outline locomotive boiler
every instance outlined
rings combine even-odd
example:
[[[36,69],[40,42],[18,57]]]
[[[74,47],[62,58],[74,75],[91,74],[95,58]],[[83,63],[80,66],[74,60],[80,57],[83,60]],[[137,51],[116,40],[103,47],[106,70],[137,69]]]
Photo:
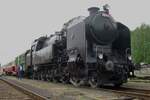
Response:
[[[124,25],[120,23],[115,21],[109,13],[110,12],[104,11],[99,11],[99,8],[95,7],[93,7],[88,9],[90,13],[88,17],[79,17],[75,18],[69,22],[67,24],[67,50],[69,50],[68,56],[69,55],[68,65],[71,66],[71,82],[75,85],[79,85],[85,81],[85,80],[89,82],[89,84],[93,87],[104,84],[111,83],[117,86],[121,85],[122,83],[127,81],[128,74],[127,76],[126,70],[128,70],[128,66],[126,58],[127,55],[126,52],[127,49],[130,48],[130,32],[128,28]]]
[[[119,87],[122,83],[126,82],[130,72],[129,67],[131,63],[130,43],[130,32],[128,28],[120,22],[116,22],[110,14],[106,6],[105,5],[103,11],[96,7],[88,8],[89,13],[89,17],[81,17],[83,16],[76,17],[65,23],[61,31],[54,34],[48,37],[47,36],[36,39],[33,43],[29,52],[26,53],[26,64],[28,67],[28,72],[30,72],[30,77],[38,79],[45,80],[57,81],[65,83],[71,83],[76,86],[79,86],[85,84],[89,84],[93,87],[96,87],[100,85],[112,84]]]

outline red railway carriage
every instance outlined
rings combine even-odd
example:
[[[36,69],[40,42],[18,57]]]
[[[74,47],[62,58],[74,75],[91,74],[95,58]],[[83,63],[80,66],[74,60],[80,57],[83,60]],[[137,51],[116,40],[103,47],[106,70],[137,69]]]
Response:
[[[0,76],[3,75],[3,69],[4,68],[0,67]]]
[[[5,65],[3,70],[6,75],[12,75],[16,76],[17,74],[17,69],[18,69],[14,62],[15,61],[11,62],[6,65]]]

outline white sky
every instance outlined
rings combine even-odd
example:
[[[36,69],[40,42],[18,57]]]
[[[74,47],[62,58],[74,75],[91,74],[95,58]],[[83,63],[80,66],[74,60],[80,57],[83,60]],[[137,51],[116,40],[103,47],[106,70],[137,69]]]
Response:
[[[116,20],[121,22],[128,26],[129,28],[133,30],[134,29],[142,23],[145,23],[150,24],[150,12],[147,11],[150,9],[149,3],[150,5],[149,0],[0,0],[0,61],[3,65],[4,64],[14,59],[15,57],[23,52],[29,48],[33,40],[38,37],[44,35],[50,35],[50,34],[60,30],[63,24],[64,23],[70,19],[79,15],[86,16],[88,15],[87,8],[93,6],[103,7],[101,6],[107,3],[111,6],[111,13]]]

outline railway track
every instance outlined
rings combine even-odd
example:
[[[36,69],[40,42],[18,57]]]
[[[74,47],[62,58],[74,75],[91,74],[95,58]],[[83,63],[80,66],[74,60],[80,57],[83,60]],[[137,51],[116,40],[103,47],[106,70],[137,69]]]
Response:
[[[2,78],[0,78],[0,100],[22,100],[20,99],[25,100],[46,100],[48,99],[36,93],[25,88],[21,86],[19,86],[13,83]]]
[[[113,87],[105,87],[103,88],[98,88],[98,89],[112,92],[117,93],[128,96],[128,99],[126,100],[150,100],[150,90],[140,89],[131,88],[125,87],[111,88]]]
[[[150,100],[150,90],[140,89],[131,88],[127,87],[123,86],[125,87],[114,88],[114,87],[107,86],[100,88],[93,88],[85,86],[82,86],[77,89],[80,89],[82,91],[88,91],[92,92],[94,91],[95,93],[99,91],[106,91],[106,93],[108,92],[115,93],[120,95],[119,98],[122,97],[124,98],[121,99],[114,99],[117,100]],[[46,99],[42,99],[40,96],[40,98],[35,96],[36,97],[32,96],[37,99],[34,100],[44,100]],[[69,84],[65,84],[65,86],[67,86],[69,88],[75,87]],[[57,83],[58,85],[63,87],[64,85],[60,83]],[[39,82],[36,80],[38,83],[41,82],[43,81],[39,81]],[[98,100],[100,99],[95,99]]]
[[[22,99],[25,100],[34,100],[31,98],[27,95],[17,90],[13,87],[1,80],[0,81],[0,100],[18,100]]]

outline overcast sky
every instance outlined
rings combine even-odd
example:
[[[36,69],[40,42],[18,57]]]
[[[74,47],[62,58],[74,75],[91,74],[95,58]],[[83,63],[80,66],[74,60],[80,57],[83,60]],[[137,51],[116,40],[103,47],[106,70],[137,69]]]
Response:
[[[92,6],[102,7],[102,5],[106,4],[106,3],[110,5],[111,9],[111,13],[115,19],[116,20],[121,22],[128,26],[132,31],[134,29],[142,23],[145,23],[150,24],[150,12],[148,11],[150,8],[149,3],[150,5],[149,0],[0,0],[0,61],[3,65],[4,64],[14,59],[15,57],[23,52],[29,48],[33,40],[39,37],[39,36],[48,35],[60,30],[63,24],[64,23],[70,19],[77,16],[86,16],[88,15],[87,8],[91,7]]]

